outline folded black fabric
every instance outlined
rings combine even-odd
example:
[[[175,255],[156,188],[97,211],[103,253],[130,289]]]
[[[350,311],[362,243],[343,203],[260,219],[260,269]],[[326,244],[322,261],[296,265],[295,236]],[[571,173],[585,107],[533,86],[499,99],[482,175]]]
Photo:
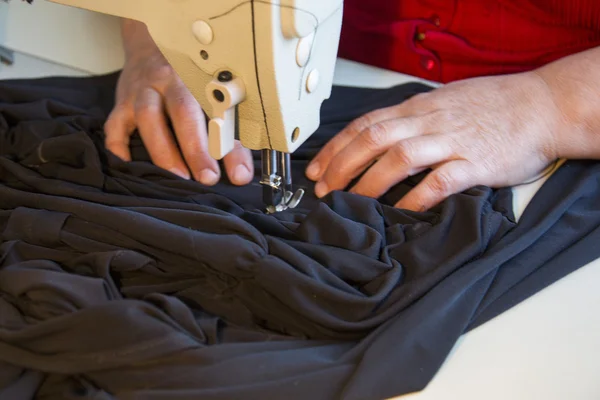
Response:
[[[104,149],[102,126],[112,105],[116,75],[91,78],[59,78],[0,82],[0,399],[383,399],[423,389],[432,378],[461,334],[493,317],[599,256],[600,164],[591,161],[569,162],[553,175],[536,196],[517,225],[513,216],[511,191],[479,187],[454,196],[429,212],[414,214],[391,206],[422,178],[411,177],[377,201],[338,191],[321,201],[313,197],[311,184],[304,178],[304,168],[321,146],[354,118],[370,110],[394,104],[430,88],[414,83],[380,91],[337,87],[322,109],[322,128],[292,157],[295,182],[305,185],[308,194],[300,208],[275,215],[264,214],[259,183],[237,188],[225,181],[212,188],[178,178],[152,165],[138,137],[132,139],[133,163],[123,163]]]

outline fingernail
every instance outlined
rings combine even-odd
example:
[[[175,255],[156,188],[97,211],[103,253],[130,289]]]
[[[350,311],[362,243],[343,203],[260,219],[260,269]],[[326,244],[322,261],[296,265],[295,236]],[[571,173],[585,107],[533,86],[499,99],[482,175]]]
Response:
[[[190,178],[190,176],[188,172],[177,168],[173,168],[169,170],[171,171],[170,172],[184,179],[189,180]]]
[[[251,175],[250,171],[245,165],[241,164],[235,168],[235,169],[233,173],[232,180],[234,183],[241,184],[246,182],[250,180],[251,179]]]
[[[312,162],[308,167],[306,172],[307,176],[311,179],[317,179],[320,171],[320,166],[318,162]]]
[[[315,195],[320,198],[323,197],[328,194],[329,190],[329,189],[326,183],[322,181],[320,182],[318,182],[315,187]]]
[[[217,173],[210,169],[204,169],[200,174],[200,182],[206,185],[213,185],[217,183],[219,179],[219,177]]]

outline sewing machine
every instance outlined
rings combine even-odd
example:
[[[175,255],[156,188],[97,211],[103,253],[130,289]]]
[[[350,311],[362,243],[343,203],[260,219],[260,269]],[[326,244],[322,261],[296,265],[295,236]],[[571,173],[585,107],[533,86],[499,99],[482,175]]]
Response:
[[[187,0],[48,0],[52,2],[145,22],[156,44],[209,117],[208,130],[209,153],[213,158],[220,160],[232,150],[237,138],[245,148],[262,151],[262,180],[264,201],[269,214],[297,206],[304,193],[302,189],[293,190],[289,156],[310,137],[320,125],[320,110],[322,102],[330,96],[342,22],[343,0],[227,0],[209,1]]]

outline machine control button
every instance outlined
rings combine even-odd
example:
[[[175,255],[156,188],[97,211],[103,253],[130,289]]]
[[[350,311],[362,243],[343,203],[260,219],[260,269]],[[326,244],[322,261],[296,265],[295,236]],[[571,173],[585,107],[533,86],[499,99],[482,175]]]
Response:
[[[314,33],[311,34],[303,38],[299,39],[296,51],[296,61],[299,67],[304,67],[308,61],[310,56],[312,46],[314,37]]]
[[[218,78],[217,78],[219,82],[228,82],[232,80],[233,78],[233,74],[229,71],[223,71],[218,74]]]
[[[209,45],[213,41],[214,37],[213,31],[210,25],[204,21],[200,20],[193,23],[192,31],[197,40],[201,43],[205,45]]]
[[[317,70],[312,70],[309,74],[307,79],[306,88],[309,93],[310,93],[314,92],[317,88],[319,83],[319,71]]]

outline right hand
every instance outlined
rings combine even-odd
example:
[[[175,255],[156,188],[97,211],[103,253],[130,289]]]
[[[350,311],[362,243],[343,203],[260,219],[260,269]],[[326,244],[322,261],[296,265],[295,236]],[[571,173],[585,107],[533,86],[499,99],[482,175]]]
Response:
[[[219,181],[221,172],[217,161],[209,155],[206,118],[200,106],[162,54],[150,36],[144,24],[135,21],[123,20],[123,35],[126,60],[117,85],[115,106],[105,125],[106,140],[105,144],[108,150],[125,161],[131,161],[129,138],[137,128],[143,142],[154,164],[177,175],[186,179],[192,178],[206,185],[214,185]],[[227,174],[232,183],[239,185],[246,185],[252,180],[254,172],[251,152],[236,141],[236,148],[223,159]],[[169,129],[168,124],[170,118],[174,132]]]

